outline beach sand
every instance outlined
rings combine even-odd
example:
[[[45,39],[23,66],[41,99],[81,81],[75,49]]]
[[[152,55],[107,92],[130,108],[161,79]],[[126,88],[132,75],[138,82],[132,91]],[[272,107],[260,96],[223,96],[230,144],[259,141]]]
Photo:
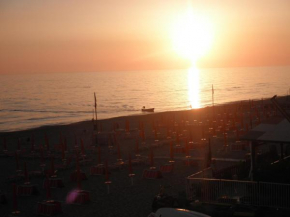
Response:
[[[40,146],[44,146],[44,157],[45,169],[49,169],[51,165],[51,157],[54,156],[55,168],[62,163],[60,150],[54,150],[54,146],[59,146],[66,138],[67,147],[66,158],[72,160],[67,169],[57,169],[57,177],[62,179],[65,187],[51,189],[52,199],[62,202],[63,216],[77,217],[102,216],[148,216],[151,211],[152,200],[159,190],[160,185],[172,186],[165,191],[180,198],[184,198],[186,177],[205,168],[205,158],[208,148],[208,141],[200,142],[204,133],[208,137],[212,124],[213,108],[206,108],[183,111],[166,112],[134,116],[120,117],[98,121],[101,131],[98,135],[102,154],[102,161],[108,160],[110,168],[110,179],[112,183],[110,187],[110,194],[108,194],[104,176],[90,176],[90,167],[97,164],[98,155],[97,150],[88,150],[94,144],[93,135],[93,121],[87,121],[59,126],[48,126],[27,130],[15,132],[0,133],[2,146],[5,137],[8,151],[4,154],[2,150],[0,158],[0,189],[9,202],[0,206],[0,216],[9,216],[13,210],[12,195],[12,183],[19,185],[25,183],[23,178],[15,180],[10,176],[16,176],[16,162],[14,154],[17,149],[19,139],[22,150],[19,154],[19,163],[22,170],[25,161],[29,171],[41,171]],[[240,114],[243,113],[244,132],[247,124],[250,129],[250,122],[249,118],[251,113],[253,120],[253,126],[269,116],[279,115],[275,109],[264,110],[264,105],[271,104],[269,100],[251,102],[247,101],[214,106],[215,121],[215,129],[222,125],[220,120],[226,120],[230,129],[232,122],[237,122],[237,128],[241,129]],[[193,141],[200,144],[190,150],[190,154],[197,162],[198,166],[187,166],[183,163],[186,161],[185,153],[175,153],[174,171],[170,173],[163,173],[163,179],[142,179],[143,170],[149,168],[148,157],[151,149],[154,150],[154,166],[158,167],[168,163],[170,154],[170,141],[175,146],[177,142],[175,136],[171,135],[173,139],[167,139],[167,126],[180,134],[180,145],[184,147],[184,137],[188,138],[191,130]],[[77,187],[77,183],[70,180],[70,174],[76,169],[75,152],[75,145],[80,147],[81,139],[84,143],[86,158],[93,160],[81,166],[81,170],[86,173],[88,180],[82,181],[82,189],[89,191],[91,200],[88,204],[80,205],[66,204],[66,195]],[[30,176],[30,182],[37,187],[39,194],[31,196],[17,196],[20,216],[36,216],[37,210],[37,203],[46,199],[46,190],[42,187],[46,176],[40,175]],[[128,168],[126,164],[118,168],[112,169],[118,158],[117,146],[112,138],[113,149],[109,148],[106,139],[108,134],[113,132],[113,124],[118,124],[120,128],[116,132],[122,160],[127,163],[129,153],[135,160],[136,138],[138,139],[142,163],[132,165],[135,174],[133,186],[128,175]],[[247,149],[240,151],[223,150],[224,140],[221,130],[216,137],[211,138],[212,158],[223,158],[244,159],[249,150]],[[146,144],[142,144],[142,140],[139,135],[139,122],[144,124],[145,138]],[[232,144],[238,139],[233,130],[228,132],[228,145]],[[45,144],[45,133],[49,139],[51,155],[48,156]],[[216,166],[221,168],[235,163],[231,162],[221,163],[216,162]],[[32,138],[34,138],[34,155],[30,155]],[[154,128],[157,128],[159,145],[155,141]],[[126,121],[130,123],[130,134],[126,134]],[[203,134],[202,124],[206,127]],[[285,101],[285,97],[279,100]]]

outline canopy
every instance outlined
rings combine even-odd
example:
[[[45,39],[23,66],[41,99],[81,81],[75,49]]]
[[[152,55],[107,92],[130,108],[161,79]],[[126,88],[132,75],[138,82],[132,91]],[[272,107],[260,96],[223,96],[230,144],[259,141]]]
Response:
[[[290,143],[290,124],[287,120],[280,117],[276,117],[267,120],[250,130],[248,133],[241,137],[241,140],[256,141],[264,142],[281,143]]]

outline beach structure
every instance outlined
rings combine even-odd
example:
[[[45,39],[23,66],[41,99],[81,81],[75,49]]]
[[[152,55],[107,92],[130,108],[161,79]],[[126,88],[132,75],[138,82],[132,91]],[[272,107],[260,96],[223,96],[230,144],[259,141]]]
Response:
[[[37,195],[39,193],[36,185],[30,183],[28,171],[26,162],[24,162],[24,177],[25,181],[24,184],[17,185],[17,195],[22,196],[26,196]]]
[[[133,171],[132,163],[131,154],[129,154],[128,163],[129,176],[131,180],[131,184],[133,185],[134,183],[134,179],[135,173]]]
[[[187,177],[187,196],[188,200],[199,201],[203,203],[219,205],[226,204],[237,207],[236,209],[245,210],[245,207],[256,209],[266,207],[273,210],[281,209],[290,210],[290,201],[289,197],[290,187],[290,179],[288,166],[290,158],[287,154],[286,150],[289,146],[290,142],[290,124],[288,120],[280,116],[264,116],[263,121],[257,113],[256,116],[252,121],[257,124],[247,133],[240,137],[241,141],[235,141],[231,146],[231,151],[244,151],[246,147],[250,149],[250,158],[236,165],[230,166],[219,171],[213,170],[214,166],[209,167],[199,172]],[[280,149],[280,154],[278,154],[277,148]],[[283,116],[288,114],[281,112]]]
[[[12,184],[13,190],[13,199],[12,197],[13,203],[13,208],[12,215],[15,215],[16,216],[20,214],[20,210],[19,212],[18,207],[17,192],[17,188],[16,184]]]
[[[151,168],[143,170],[143,173],[142,178],[145,179],[158,179],[163,177],[162,174],[162,173],[159,169],[155,167],[154,162],[154,153],[152,148],[151,147],[148,158],[150,167]]]
[[[60,201],[56,201],[51,199],[52,198],[51,193],[51,184],[49,181],[45,184],[46,194],[46,200],[42,201],[37,203],[37,213],[38,215],[49,216],[57,215],[62,213],[62,206]]]
[[[70,180],[76,182],[80,179],[83,180],[87,180],[87,177],[85,173],[80,170],[79,157],[79,155],[77,155],[76,158],[76,170],[72,172],[70,176]]]
[[[105,163],[105,182],[104,182],[107,187],[107,194],[110,194],[110,186],[112,183],[112,181],[110,179],[110,173],[108,164],[108,160],[106,160]]]

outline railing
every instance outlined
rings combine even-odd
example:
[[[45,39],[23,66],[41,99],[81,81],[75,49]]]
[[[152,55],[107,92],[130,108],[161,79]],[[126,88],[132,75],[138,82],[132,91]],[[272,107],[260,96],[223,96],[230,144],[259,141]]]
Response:
[[[239,181],[233,180],[211,179],[201,178],[197,178],[187,177],[187,199],[192,200],[198,200],[202,202],[224,203],[229,204],[238,204],[258,206],[262,206],[280,208],[290,208],[290,184],[271,183],[263,182]]]

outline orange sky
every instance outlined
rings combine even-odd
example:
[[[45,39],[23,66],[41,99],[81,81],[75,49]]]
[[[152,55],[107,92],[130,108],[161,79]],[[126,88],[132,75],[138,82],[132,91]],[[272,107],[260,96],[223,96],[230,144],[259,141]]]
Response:
[[[7,1],[0,1],[0,73],[45,72],[59,72],[125,70],[170,69],[189,67],[190,62],[176,54],[173,50],[170,35],[170,29],[174,20],[183,13],[191,6],[193,10],[207,17],[212,23],[214,30],[214,37],[212,46],[208,53],[197,61],[197,65],[201,67],[222,67],[290,65],[290,0],[266,0],[260,1],[246,0],[240,1],[224,0],[191,1],[181,0],[108,0],[100,1],[60,0],[41,1],[37,0]]]

